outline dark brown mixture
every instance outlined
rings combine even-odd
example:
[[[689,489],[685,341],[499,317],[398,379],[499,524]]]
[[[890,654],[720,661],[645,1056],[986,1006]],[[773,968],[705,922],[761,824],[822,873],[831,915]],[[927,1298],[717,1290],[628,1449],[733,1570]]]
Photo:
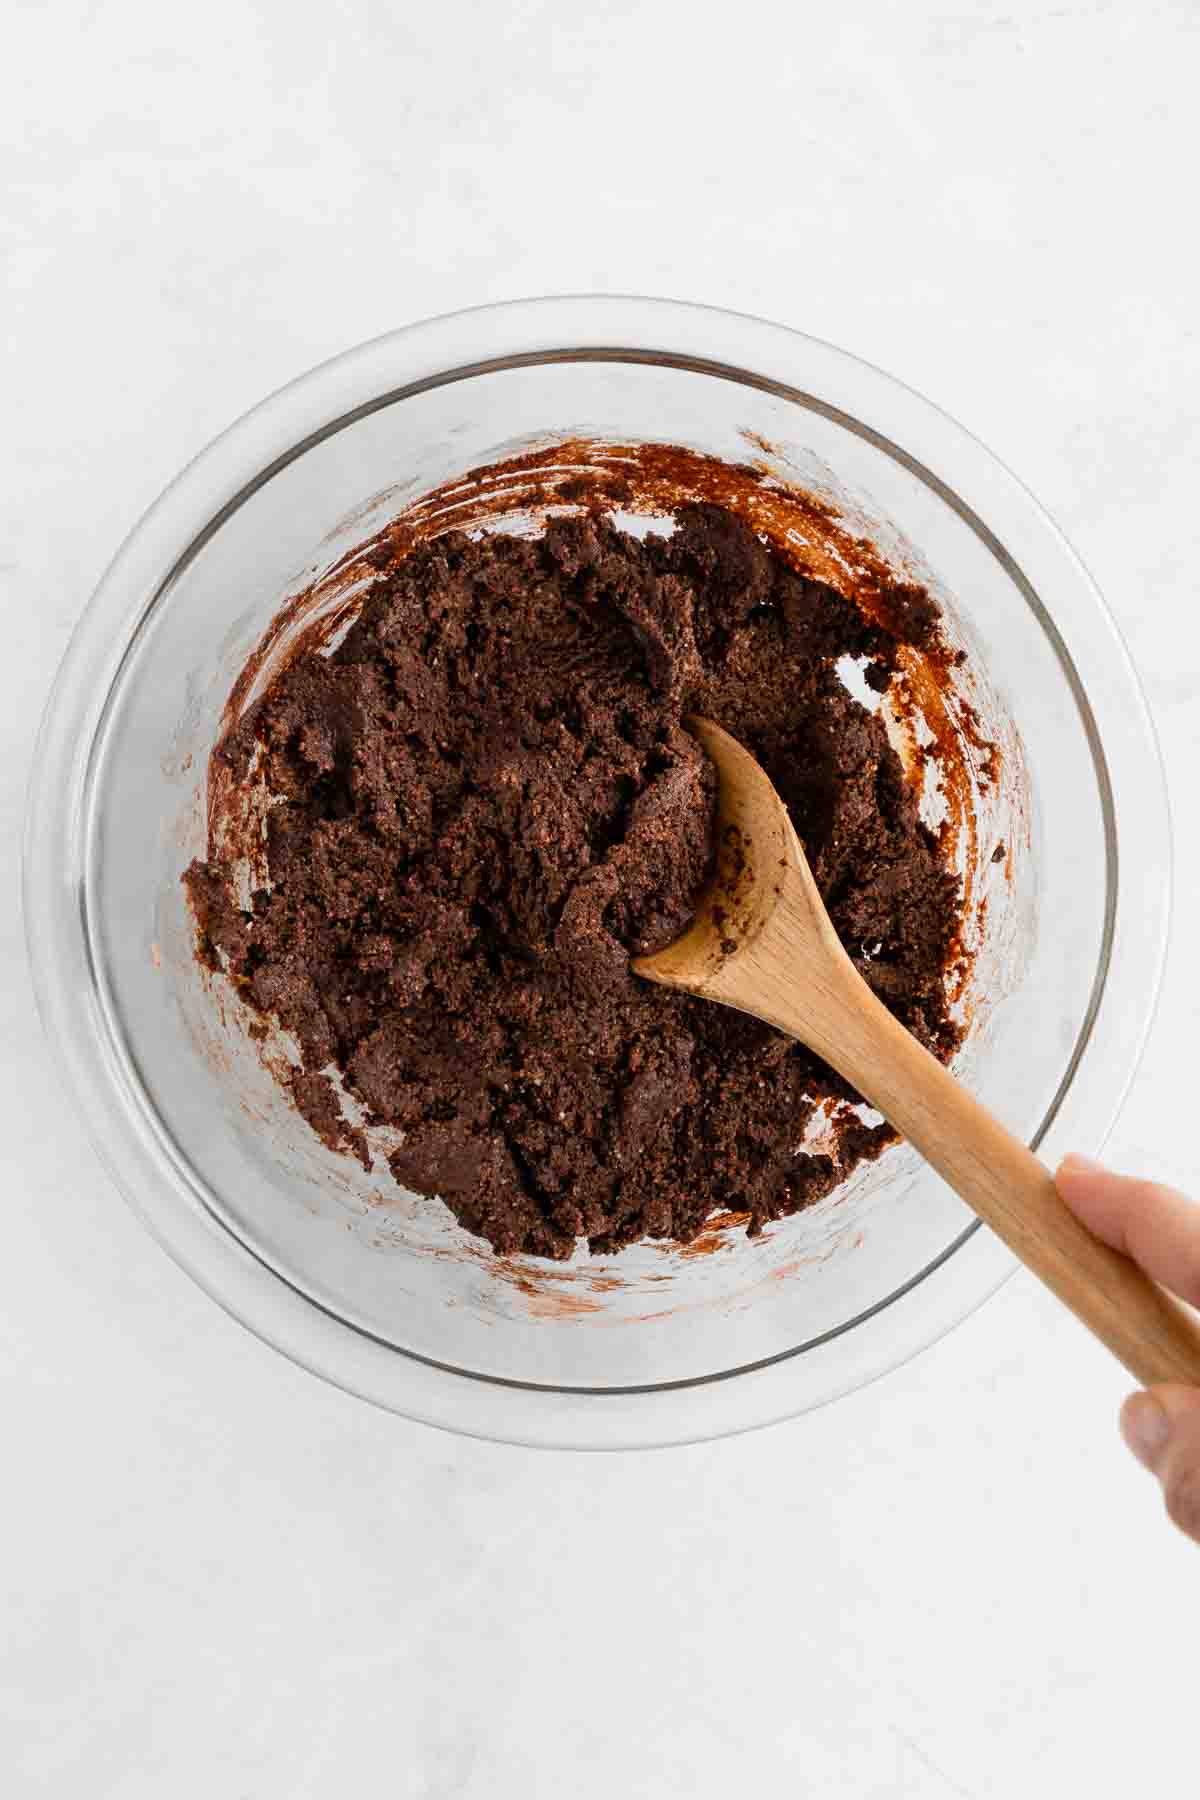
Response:
[[[718,720],[757,755],[788,805],[840,937],[877,994],[943,1060],[960,1036],[947,1013],[944,974],[959,921],[959,895],[880,721],[850,696],[834,665],[852,657],[874,691],[886,689],[900,642],[931,644],[937,613],[922,589],[895,589],[886,632],[831,589],[794,573],[731,514],[704,504],[682,510],[674,535],[633,539],[595,515],[552,522],[541,540],[450,535],[416,549],[377,579],[356,622],[334,654],[297,657],[213,755],[239,781],[258,755],[274,803],[267,824],[268,884],[240,906],[232,861],[196,862],[186,874],[205,960],[227,969],[250,1005],[294,1033],[304,1061],[292,1084],[297,1106],[327,1143],[368,1157],[326,1072],[334,1066],[369,1120],[403,1130],[389,1166],[400,1185],[443,1198],[463,1224],[501,1250],[565,1258],[582,1235],[601,1252],[649,1235],[689,1240],[719,1208],[750,1212],[752,1229],[819,1199],[893,1137],[849,1110],[858,1097],[809,1051],[746,1016],[648,984],[630,973],[629,956],[662,947],[684,928],[710,863],[714,773],[680,722],[689,711]],[[835,1155],[797,1151],[819,1101],[834,1102]]]

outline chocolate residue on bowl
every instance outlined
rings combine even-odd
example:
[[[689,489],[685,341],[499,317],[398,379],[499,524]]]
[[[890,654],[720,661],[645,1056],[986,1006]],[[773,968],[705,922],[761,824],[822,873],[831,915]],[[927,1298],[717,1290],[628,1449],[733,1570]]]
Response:
[[[392,1127],[391,1170],[402,1186],[443,1197],[464,1225],[502,1250],[565,1258],[581,1236],[606,1251],[648,1235],[693,1241],[714,1212],[745,1213],[750,1230],[819,1199],[893,1138],[842,1106],[825,1153],[803,1151],[804,1127],[821,1102],[858,1099],[817,1057],[754,1020],[638,980],[628,962],[679,935],[710,865],[713,773],[680,722],[691,711],[721,722],[761,760],[784,798],[841,938],[878,994],[939,1057],[949,1057],[962,1035],[947,998],[946,967],[959,952],[960,887],[941,837],[920,820],[918,784],[891,747],[882,720],[850,695],[835,666],[849,656],[875,692],[937,684],[952,660],[926,589],[896,575],[821,502],[740,468],[673,446],[602,446],[571,441],[490,465],[417,500],[384,532],[283,610],[235,685],[209,772],[209,855],[187,872],[203,958],[226,971],[252,1009],[293,1034],[302,1062],[290,1078],[294,1101],[326,1142],[368,1159],[371,1128]],[[673,515],[678,529],[640,541],[613,526],[611,512]],[[533,510],[549,521],[543,537],[461,534]],[[938,745],[949,817],[971,797],[954,781],[954,746]],[[344,1117],[332,1070],[364,1114],[365,1132]]]

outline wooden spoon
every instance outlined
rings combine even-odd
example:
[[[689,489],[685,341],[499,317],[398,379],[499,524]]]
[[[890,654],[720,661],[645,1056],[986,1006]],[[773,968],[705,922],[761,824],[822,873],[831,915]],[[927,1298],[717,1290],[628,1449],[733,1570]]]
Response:
[[[1200,1384],[1200,1320],[1151,1281],[1135,1264],[1091,1235],[1066,1208],[1046,1167],[978,1102],[885,1008],[852,965],[834,931],[785,808],[757,761],[729,735],[710,721],[692,718],[687,724],[718,770],[717,869],[687,933],[667,949],[632,962],[637,974],[753,1014],[809,1046],[847,1080],[913,1144],[945,1180],[1145,1386],[1168,1381]]]

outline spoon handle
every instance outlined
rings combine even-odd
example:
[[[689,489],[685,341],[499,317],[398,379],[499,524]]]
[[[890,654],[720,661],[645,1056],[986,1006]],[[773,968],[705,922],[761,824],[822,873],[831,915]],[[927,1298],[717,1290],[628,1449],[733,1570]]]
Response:
[[[1142,1386],[1171,1381],[1200,1385],[1200,1318],[1159,1287],[1133,1262],[1092,1235],[1066,1207],[1047,1168],[895,1020],[849,963],[824,988],[820,1027],[790,982],[795,1025],[776,1015],[778,1022],[817,1050],[885,1116],[1006,1244],[1110,1350]]]

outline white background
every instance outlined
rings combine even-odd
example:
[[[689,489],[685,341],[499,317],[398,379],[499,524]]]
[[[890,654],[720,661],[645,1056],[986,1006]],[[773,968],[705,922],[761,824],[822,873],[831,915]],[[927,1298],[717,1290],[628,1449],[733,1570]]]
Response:
[[[181,463],[246,406],[319,358],[422,314],[528,293],[590,289],[656,292],[759,312],[833,340],[905,378],[956,414],[1029,481],[1093,568],[1131,642],[1165,741],[1179,834],[1178,924],[1160,1023],[1109,1153],[1117,1164],[1198,1187],[1192,943],[1200,870],[1191,786],[1200,753],[1198,252],[1194,208],[1200,9],[1195,0],[847,0],[377,4],[9,2],[0,86],[3,425],[0,429],[0,801],[5,882],[0,912],[0,1788],[8,1800],[333,1800],[745,1795],[994,1800],[1194,1788],[1198,1552],[1174,1537],[1114,1430],[1122,1373],[1023,1276],[917,1363],[823,1413],[748,1438],[680,1451],[599,1458],[490,1448],[409,1425],[326,1388],[254,1341],[187,1283],[124,1209],[66,1110],[34,1022],[16,902],[19,826],[32,732],[69,630],[115,545]]]

